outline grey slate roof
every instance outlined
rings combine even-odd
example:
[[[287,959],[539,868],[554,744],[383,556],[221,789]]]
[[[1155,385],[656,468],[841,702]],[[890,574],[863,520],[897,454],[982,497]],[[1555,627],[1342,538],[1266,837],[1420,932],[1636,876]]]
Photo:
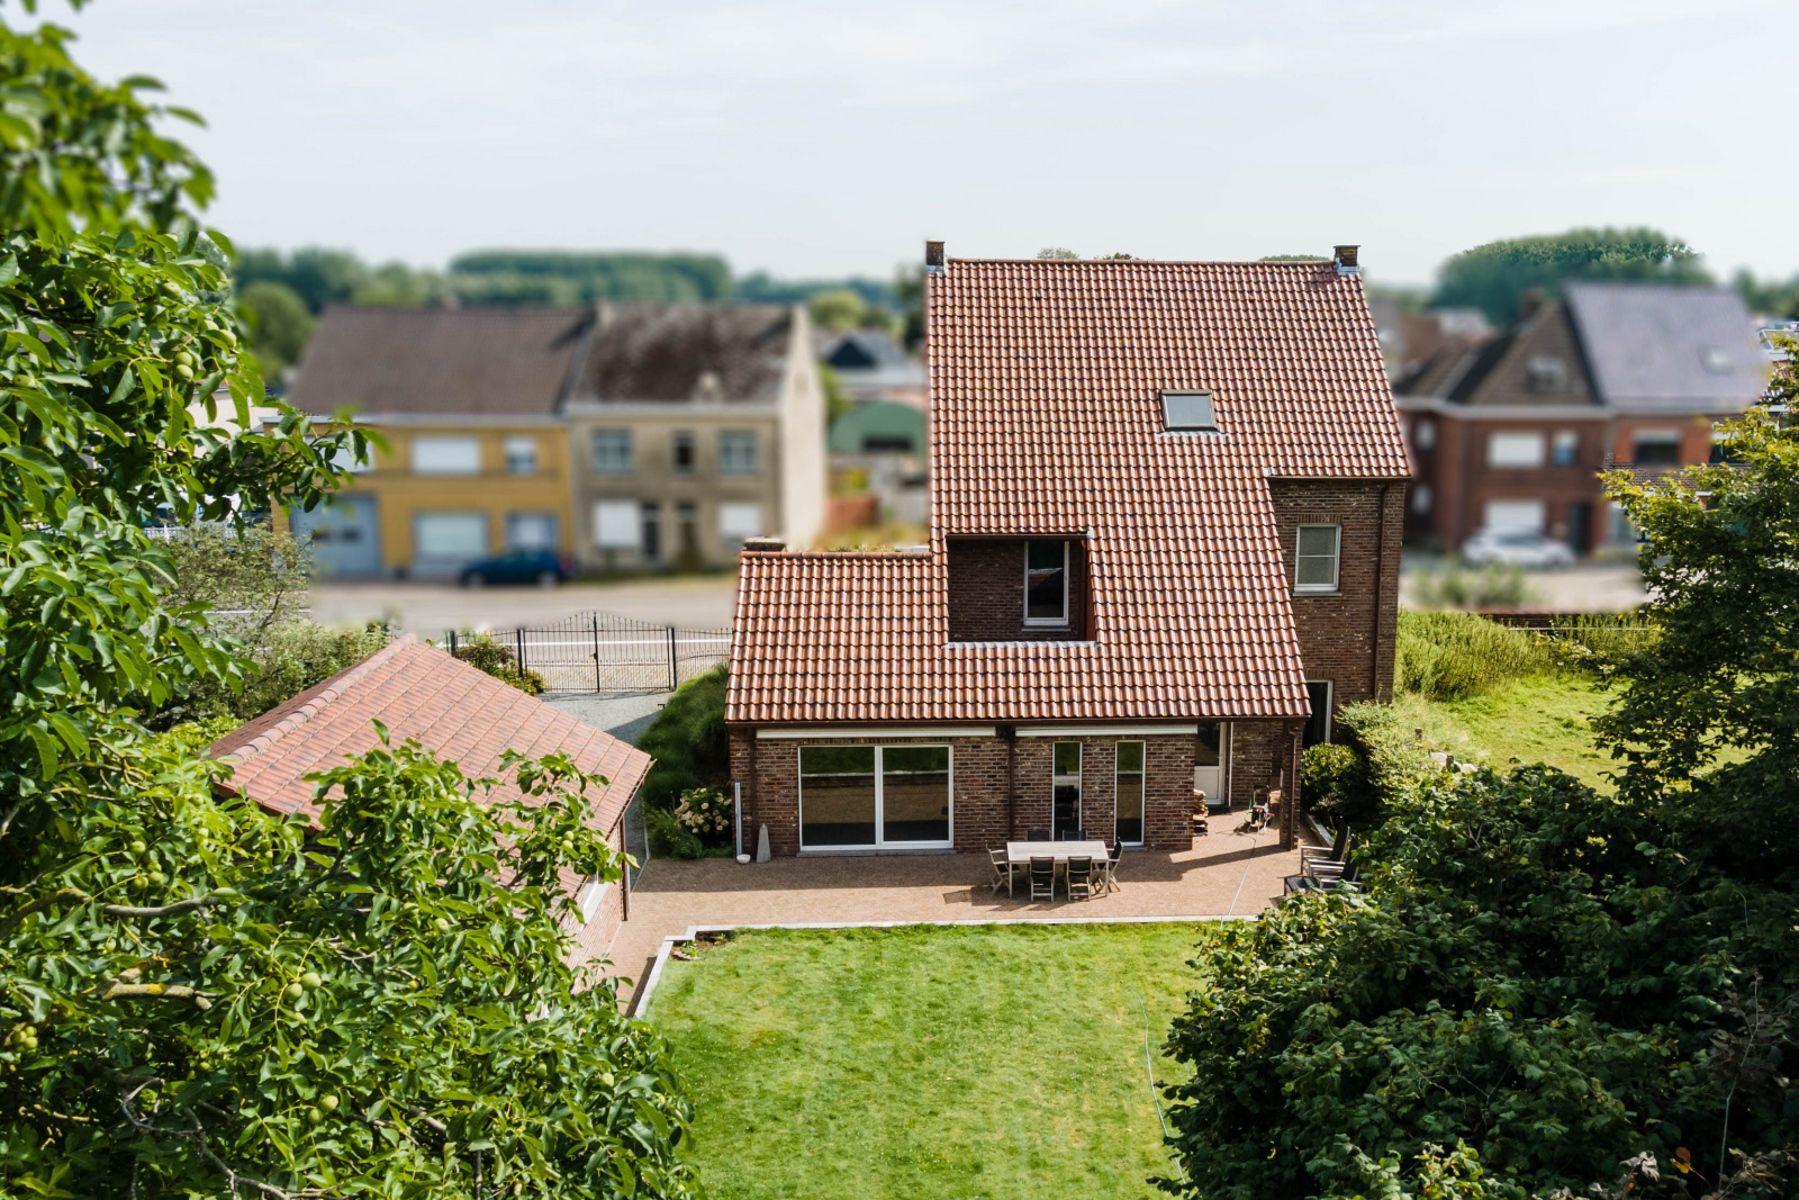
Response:
[[[592,316],[589,309],[487,308],[396,308],[332,306],[320,317],[286,399],[303,412],[327,416],[344,407],[366,414],[548,415],[556,410]]]
[[[1587,359],[1595,390],[1603,403],[1614,408],[1674,411],[1719,412],[1742,410],[1756,401],[1766,386],[1767,360],[1761,349],[1752,318],[1738,294],[1730,289],[1630,283],[1570,283],[1564,287],[1564,298]]]

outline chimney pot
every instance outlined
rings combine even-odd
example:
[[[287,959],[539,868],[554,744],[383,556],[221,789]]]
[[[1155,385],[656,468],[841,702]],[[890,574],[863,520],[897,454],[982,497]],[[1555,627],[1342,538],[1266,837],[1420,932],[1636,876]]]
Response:
[[[940,240],[927,240],[925,244],[925,268],[927,273],[934,274],[942,274],[946,268],[945,243]]]
[[[786,543],[782,538],[774,536],[759,536],[746,539],[742,548],[745,552],[777,552],[786,550]]]
[[[1339,276],[1359,273],[1359,245],[1351,244],[1339,244],[1334,247],[1333,259],[1337,267]]]

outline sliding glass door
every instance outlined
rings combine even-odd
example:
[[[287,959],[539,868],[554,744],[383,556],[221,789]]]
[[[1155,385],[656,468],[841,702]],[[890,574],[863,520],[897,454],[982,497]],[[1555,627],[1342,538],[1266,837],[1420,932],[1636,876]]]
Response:
[[[849,746],[817,745],[799,747],[800,833],[801,849],[949,848],[952,841],[952,799],[951,754],[949,746]]]
[[[1058,741],[1053,744],[1052,812],[1052,837],[1060,839],[1066,834],[1081,832],[1082,764],[1082,744],[1075,741]]]

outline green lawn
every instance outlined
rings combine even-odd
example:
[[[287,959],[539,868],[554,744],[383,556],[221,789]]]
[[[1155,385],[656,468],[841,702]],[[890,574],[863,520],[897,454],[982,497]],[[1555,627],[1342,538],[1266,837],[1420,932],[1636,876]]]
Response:
[[[1612,768],[1612,759],[1594,745],[1589,719],[1604,709],[1608,698],[1587,679],[1568,674],[1553,674],[1513,681],[1484,694],[1455,701],[1432,701],[1413,693],[1396,697],[1395,705],[1408,726],[1422,729],[1434,749],[1446,749],[1465,761],[1486,762],[1503,770],[1513,755],[1525,762],[1543,761],[1598,787],[1610,786],[1603,773]]]
[[[1174,1070],[1159,1050],[1192,975],[1185,965],[1208,930],[1191,925],[1145,924],[746,932],[687,963],[670,962],[647,1015],[665,1033],[697,1109],[692,1154],[710,1196],[718,1200],[910,1197],[956,1200],[1044,1195],[1119,1198],[1158,1195],[1145,1180],[1169,1167],[1144,1057],[1146,1031],[1159,1079]]]

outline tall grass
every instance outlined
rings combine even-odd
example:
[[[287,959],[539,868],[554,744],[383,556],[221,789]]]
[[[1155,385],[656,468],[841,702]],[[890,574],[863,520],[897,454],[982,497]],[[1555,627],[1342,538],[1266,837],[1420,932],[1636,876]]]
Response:
[[[1502,626],[1476,614],[1453,612],[1400,612],[1397,634],[1396,690],[1448,701],[1478,694],[1508,682],[1557,669],[1563,661],[1542,635]]]

